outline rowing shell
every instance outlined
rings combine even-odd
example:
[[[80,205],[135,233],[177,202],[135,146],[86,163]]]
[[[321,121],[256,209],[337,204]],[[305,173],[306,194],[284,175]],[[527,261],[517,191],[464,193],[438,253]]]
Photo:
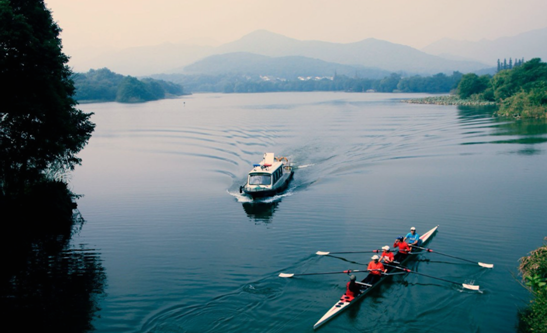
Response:
[[[357,297],[353,297],[343,294],[339,301],[328,311],[325,314],[314,326],[314,330],[318,328],[342,312],[360,299],[364,297],[367,293],[382,283],[388,276],[384,275],[382,278],[373,285],[358,283],[360,285],[361,293]],[[436,231],[438,227],[437,226],[420,236],[423,245],[425,244]],[[411,257],[409,255],[401,264],[401,265]]]

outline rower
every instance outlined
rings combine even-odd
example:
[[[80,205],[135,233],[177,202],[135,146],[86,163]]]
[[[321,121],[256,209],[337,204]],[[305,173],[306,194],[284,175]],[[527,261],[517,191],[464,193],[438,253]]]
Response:
[[[373,260],[369,262],[367,269],[370,273],[367,276],[362,282],[367,283],[372,285],[378,281],[379,281],[382,275],[382,274],[386,272],[386,270],[384,266],[380,261],[379,263],[379,257],[378,255],[374,255],[371,259]]]
[[[387,264],[389,264],[393,262],[394,260],[394,255],[392,251],[391,253],[390,247],[387,245],[385,245],[382,249],[383,251],[380,258],[380,262]]]
[[[411,250],[411,249],[408,245],[404,240],[404,236],[400,236],[395,240],[394,247],[398,247],[398,252],[395,256],[395,261],[401,263],[406,259],[409,254]]]
[[[357,284],[356,281],[356,277],[355,275],[351,275],[350,277],[350,281],[347,283],[346,287],[346,291],[345,295],[346,295],[352,298],[358,296],[360,293],[360,288]]]
[[[420,246],[421,242],[420,237],[417,233],[415,227],[411,227],[410,230],[410,232],[405,236],[404,240],[412,249],[412,246]]]

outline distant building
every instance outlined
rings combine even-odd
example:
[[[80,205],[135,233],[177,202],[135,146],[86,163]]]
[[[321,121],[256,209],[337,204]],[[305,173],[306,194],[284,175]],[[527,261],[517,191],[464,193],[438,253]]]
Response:
[[[319,81],[324,79],[331,80],[331,81],[334,80],[334,77],[330,76],[332,77],[325,76],[321,77],[316,76],[316,77],[307,76],[309,77],[298,77],[298,80],[305,81],[313,80],[314,81]]]
[[[267,76],[260,75],[260,79],[263,81],[272,82],[284,82],[288,80],[284,78],[283,78]]]

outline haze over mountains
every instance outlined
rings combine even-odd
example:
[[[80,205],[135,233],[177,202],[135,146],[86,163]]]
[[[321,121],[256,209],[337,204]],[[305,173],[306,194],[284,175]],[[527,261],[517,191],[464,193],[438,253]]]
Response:
[[[230,73],[270,75],[288,78],[295,76],[332,76],[335,71],[340,74],[353,75],[372,78],[392,72],[402,72],[408,74],[432,75],[440,72],[449,74],[455,71],[466,72],[479,72],[496,67],[496,60],[510,57],[528,60],[535,57],[547,59],[547,27],[511,37],[473,42],[444,39],[419,50],[407,46],[371,38],[352,43],[336,43],[317,41],[301,41],[260,29],[245,36],[238,40],[215,47],[179,44],[165,44],[127,49],[117,52],[108,53],[79,63],[74,58],[71,63],[75,71],[86,71],[91,68],[108,68],[115,72],[126,75],[141,76],[164,73],[199,74],[207,74],[212,75]]]
[[[271,78],[281,78],[291,80],[301,77],[332,77],[335,73],[340,75],[364,77],[374,79],[381,79],[389,75],[390,71],[356,65],[347,65],[324,61],[317,59],[299,56],[288,56],[272,57],[246,52],[234,52],[225,54],[209,56],[183,68],[182,74],[195,75],[242,75],[254,77],[263,76],[267,76]]]
[[[505,37],[494,40],[488,40],[484,39],[478,42],[460,41],[446,38],[426,46],[421,50],[427,53],[448,58],[472,59],[491,64],[496,64],[497,59],[522,59],[528,60],[540,57],[543,61],[547,61],[547,28],[544,28],[519,34],[512,37]]]

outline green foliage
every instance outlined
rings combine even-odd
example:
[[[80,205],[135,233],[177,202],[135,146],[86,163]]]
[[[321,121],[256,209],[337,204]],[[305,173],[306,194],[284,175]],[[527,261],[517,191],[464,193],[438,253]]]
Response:
[[[414,76],[401,79],[397,86],[397,90],[404,92],[415,92],[438,93],[445,93],[457,88],[457,86],[461,79],[463,74],[459,72],[454,72],[450,77],[442,73],[437,74],[431,77]]]
[[[273,79],[267,82],[258,77],[226,75],[211,76],[207,75],[161,75],[155,76],[182,84],[188,89],[195,92],[214,92],[235,93],[291,91],[331,91],[364,92],[371,90],[379,92],[391,92],[395,91],[410,92],[447,93],[457,86],[462,74],[457,71],[450,76],[440,73],[430,77],[415,76],[411,77],[402,77],[398,74],[393,74],[383,79],[352,78],[342,75],[336,75],[331,79],[327,78],[306,80],[295,80]]]
[[[157,85],[158,87],[152,89],[158,91],[156,95],[166,97],[170,95],[179,96],[184,94],[183,87],[180,85],[175,83],[162,80],[156,80],[148,78],[141,80],[146,83],[149,83],[153,85]],[[163,92],[159,92],[159,88],[160,88],[164,91]]]
[[[537,82],[547,82],[547,63],[543,63],[539,58],[535,58],[514,69],[509,72],[509,80],[505,83],[508,85],[507,90],[512,93],[515,93],[521,90],[527,91],[534,87]]]
[[[487,101],[495,101],[494,91],[492,87],[490,86],[484,90],[482,94],[480,94],[480,99]]]
[[[537,249],[531,252],[529,256],[524,257],[520,259],[520,264],[519,269],[523,277],[525,284],[533,294],[534,298],[526,309],[522,310],[519,314],[519,323],[518,332],[547,332],[547,237],[545,237],[546,243]]]
[[[379,82],[378,90],[384,92],[392,92],[397,89],[397,86],[400,80],[401,80],[401,76],[399,74],[393,73],[391,75],[383,79]]]
[[[533,84],[527,86],[529,90],[527,92],[524,88],[517,93],[504,99],[497,115],[529,118],[545,118],[547,115],[547,82],[536,82]]]
[[[458,94],[463,100],[467,99],[471,101],[494,101],[498,103],[500,109],[495,113],[499,116],[521,118],[547,118],[547,64],[542,62],[538,57],[527,62],[518,61],[516,66],[507,67],[513,69],[500,70],[494,77],[484,76],[479,76],[471,73],[463,76],[458,86]]]
[[[24,190],[25,186],[40,181],[43,177],[43,172],[48,169],[63,170],[72,170],[81,160],[75,155],[87,144],[95,125],[89,121],[91,114],[86,114],[75,108],[76,102],[73,98],[74,85],[71,79],[72,72],[66,64],[69,60],[62,52],[62,47],[59,35],[61,30],[53,20],[43,1],[17,0],[0,0],[0,78],[1,88],[0,97],[4,106],[0,109],[0,195],[13,194]]]
[[[542,63],[540,58],[535,58],[511,70],[504,70],[495,75],[492,81],[492,87],[493,87],[496,100],[502,101],[522,91],[527,92],[537,87],[536,83],[541,82],[547,82],[547,63]]]
[[[533,290],[538,292],[542,289],[547,289],[547,279],[543,277],[542,277],[538,274],[536,274],[532,276],[526,276],[525,281],[526,279],[525,285],[529,287]]]
[[[538,333],[547,333],[547,291],[537,292],[534,299],[530,303],[528,307],[521,311],[518,316],[519,317],[518,332],[521,333],[527,333],[531,332]]]
[[[405,100],[404,102],[415,104],[423,104],[446,105],[471,106],[484,106],[491,107],[497,104],[494,102],[483,100],[478,97],[478,95],[473,95],[472,98],[466,99],[461,99],[456,95],[443,95],[441,96],[435,96],[416,99]]]
[[[523,257],[520,260],[519,270],[524,278],[537,275],[543,278],[547,278],[547,236],[545,239],[545,244],[537,249],[531,252],[529,256]]]
[[[118,87],[124,78],[124,76],[112,72],[106,68],[93,70],[91,70],[87,73],[78,73],[73,76],[76,89],[76,93],[75,98],[79,101],[98,101],[102,102],[115,100]]]
[[[116,96],[116,101],[123,103],[136,103],[160,99],[161,97],[154,95],[154,91],[149,85],[144,82],[140,81],[134,77],[128,76],[123,79],[118,88]]]
[[[140,80],[133,77],[120,75],[112,72],[106,68],[96,70],[91,70],[87,73],[78,73],[73,76],[76,88],[76,99],[80,101],[101,102],[115,101],[125,103],[134,103],[162,99],[170,95],[178,96],[183,95],[183,89],[180,85],[166,81],[147,78]]]
[[[458,85],[458,93],[461,99],[465,99],[471,97],[472,95],[484,93],[486,89],[490,87],[490,76],[487,75],[479,76],[473,73],[469,73],[462,76],[462,77]]]

